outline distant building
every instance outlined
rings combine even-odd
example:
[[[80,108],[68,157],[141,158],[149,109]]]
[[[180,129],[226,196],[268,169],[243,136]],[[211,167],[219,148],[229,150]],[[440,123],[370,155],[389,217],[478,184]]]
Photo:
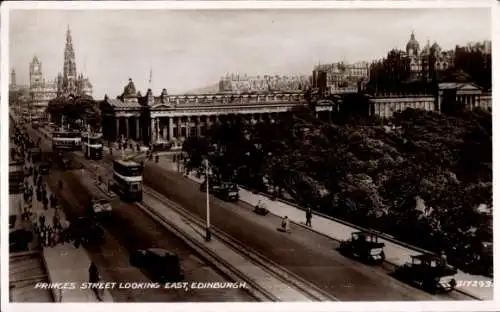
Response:
[[[219,92],[244,93],[272,91],[304,91],[310,86],[310,78],[306,75],[275,75],[253,76],[234,74],[228,74],[223,77],[222,76],[219,82]]]
[[[63,74],[59,74],[57,79],[58,95],[85,95],[92,96],[92,85],[87,77],[86,79],[82,74],[77,75],[76,68],[75,54],[72,43],[72,38],[71,33],[68,26],[66,37],[66,42],[64,55],[64,59]]]
[[[366,62],[359,62],[350,64],[342,62],[336,62],[336,63],[317,65],[313,70],[312,86],[319,89],[323,92],[330,94],[356,93],[364,88],[364,85],[368,82],[370,70],[370,65]]]
[[[9,90],[11,91],[15,91],[17,90],[16,73],[14,69],[13,68],[11,72],[10,79]]]
[[[30,105],[31,113],[33,117],[42,117],[44,114],[49,101],[57,96],[57,85],[56,81],[44,81],[42,69],[42,64],[35,55],[29,67],[29,83]]]
[[[68,27],[66,38],[66,43],[64,55],[64,67],[63,74],[59,74],[57,78],[51,81],[45,80],[43,77],[42,64],[36,55],[34,57],[29,66],[29,87],[31,110],[32,116],[36,116],[41,117],[45,112],[49,101],[59,96],[66,96],[71,95],[75,96],[82,95],[92,95],[92,86],[89,80],[81,74],[77,75],[76,71],[75,54],[73,49],[71,33]]]
[[[483,54],[485,55],[487,54],[491,54],[491,41],[489,40],[485,40],[487,41],[479,42],[471,42],[467,43],[466,47],[465,47],[467,51],[471,52],[475,51],[479,51]]]
[[[441,72],[453,66],[454,60],[454,51],[452,50],[444,51],[435,41],[431,46],[429,40],[422,50],[420,50],[420,44],[415,38],[413,31],[406,46],[406,52],[405,56],[410,59],[410,67],[411,77],[414,79],[420,79],[425,77],[430,78],[429,73],[430,69],[434,66],[436,72]],[[428,63],[434,59],[434,64]]]

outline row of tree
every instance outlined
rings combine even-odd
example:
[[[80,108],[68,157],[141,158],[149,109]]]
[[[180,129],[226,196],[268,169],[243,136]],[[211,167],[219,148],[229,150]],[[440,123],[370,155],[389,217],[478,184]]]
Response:
[[[396,115],[393,121],[394,128],[388,128],[375,119],[341,119],[330,122],[321,122],[306,108],[289,112],[274,123],[245,124],[240,118],[224,120],[204,138],[188,138],[183,148],[189,155],[188,166],[192,169],[200,168],[202,157],[209,157],[216,173],[223,179],[231,179],[250,188],[295,201],[332,216],[390,233],[409,242],[434,251],[445,250],[456,264],[468,263],[482,253],[482,242],[492,240],[491,215],[485,215],[477,210],[480,205],[492,208],[492,145],[491,114],[481,111],[461,112],[453,116],[409,109]]]

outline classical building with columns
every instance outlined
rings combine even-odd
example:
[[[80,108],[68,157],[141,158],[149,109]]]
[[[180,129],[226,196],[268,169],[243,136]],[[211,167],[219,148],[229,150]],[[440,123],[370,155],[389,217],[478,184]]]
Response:
[[[228,93],[169,95],[164,88],[159,96],[154,96],[150,89],[143,97],[136,89],[130,78],[128,83],[125,87],[123,93],[114,100],[106,96],[100,103],[102,118],[103,138],[113,141],[123,136],[147,144],[173,143],[178,146],[189,136],[203,135],[212,125],[237,116],[250,123],[265,121],[273,122],[279,114],[287,112],[295,107],[307,105],[303,92],[275,92],[244,94],[226,94]],[[448,112],[460,106],[467,109],[479,107],[485,110],[491,110],[491,91],[484,91],[472,83],[440,83],[438,94],[402,95],[386,95],[378,97],[370,97],[366,114],[386,119],[392,117],[395,112],[410,108],[423,110]],[[322,118],[339,111],[344,102],[341,96],[329,101],[318,101],[315,107],[317,116]]]
[[[252,123],[265,120],[273,121],[277,115],[288,111],[294,107],[307,104],[303,92],[270,92],[259,94],[221,94],[169,95],[164,88],[159,96],[154,96],[150,89],[143,97],[136,89],[131,79],[122,94],[115,99],[107,97],[99,103],[102,114],[103,137],[108,140],[115,140],[121,136],[126,137],[149,144],[173,143],[179,146],[185,138],[192,136],[203,135],[209,127],[227,118],[231,118],[237,115],[241,116],[243,120]],[[317,105],[316,110],[318,114],[331,111],[332,107],[328,105]]]
[[[439,93],[437,105],[439,111],[446,113],[456,109],[458,103],[458,107],[471,110],[475,108],[479,108],[484,110],[491,111],[492,105],[492,94],[491,90],[482,90],[480,87],[473,83],[460,83],[453,82],[449,83],[439,83]]]
[[[436,101],[435,96],[431,95],[388,95],[383,97],[374,97],[370,99],[370,109],[369,114],[372,116],[377,116],[383,118],[391,118],[395,112],[403,111],[409,108],[430,111],[436,110]]]

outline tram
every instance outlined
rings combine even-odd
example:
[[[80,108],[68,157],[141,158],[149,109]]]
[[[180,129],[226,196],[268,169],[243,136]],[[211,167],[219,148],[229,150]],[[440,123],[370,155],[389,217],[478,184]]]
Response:
[[[54,152],[63,151],[76,151],[81,149],[81,133],[74,131],[53,131],[52,134],[52,149]]]
[[[9,163],[9,194],[18,194],[23,192],[24,190],[24,179],[25,175],[24,166],[24,161],[20,160],[14,160]]]
[[[143,165],[132,160],[125,159],[113,160],[113,178],[111,188],[116,193],[124,200],[131,201],[142,201],[143,181]]]
[[[103,152],[102,133],[90,133],[86,132],[82,134],[81,141],[82,151],[86,159],[97,160],[101,160],[103,157]]]

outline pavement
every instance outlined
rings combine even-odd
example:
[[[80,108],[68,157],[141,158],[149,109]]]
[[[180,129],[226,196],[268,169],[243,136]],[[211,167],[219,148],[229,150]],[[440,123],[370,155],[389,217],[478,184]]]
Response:
[[[260,194],[255,194],[241,187],[239,188],[240,200],[245,202],[254,207],[259,201],[266,206],[272,214],[282,217],[287,216],[295,224],[305,227],[305,210],[279,200],[272,200],[267,196]],[[344,240],[350,238],[352,232],[359,231],[359,228],[352,227],[329,218],[313,213],[312,224],[312,228],[306,227],[311,230],[336,240]],[[395,265],[400,266],[409,261],[411,256],[421,254],[419,251],[405,247],[388,240],[380,239],[380,241],[385,243],[385,247],[386,261]],[[493,287],[480,287],[479,285],[475,287],[458,286],[457,290],[483,300],[493,300]],[[455,277],[457,281],[482,281],[489,285],[493,285],[492,279],[484,276],[472,275],[459,271]],[[178,165],[166,157],[161,157],[159,165],[170,171],[178,171]],[[202,179],[196,177],[195,174],[190,174],[188,178],[198,183],[202,183]]]

